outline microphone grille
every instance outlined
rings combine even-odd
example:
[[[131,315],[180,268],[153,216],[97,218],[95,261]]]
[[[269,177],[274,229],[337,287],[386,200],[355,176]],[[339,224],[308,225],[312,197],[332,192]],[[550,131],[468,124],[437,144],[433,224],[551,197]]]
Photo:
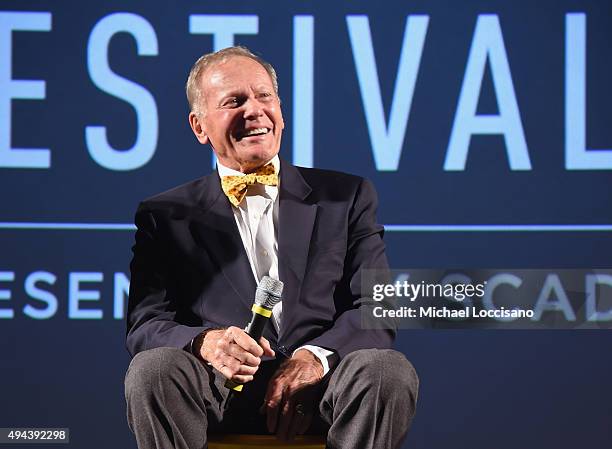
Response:
[[[264,276],[261,280],[256,290],[255,303],[260,306],[271,310],[281,299],[284,284],[282,281],[274,279],[268,276]]]

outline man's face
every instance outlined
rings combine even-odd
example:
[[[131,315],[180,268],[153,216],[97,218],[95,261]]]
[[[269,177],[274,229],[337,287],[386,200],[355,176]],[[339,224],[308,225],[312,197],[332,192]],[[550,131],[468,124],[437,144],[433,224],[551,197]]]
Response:
[[[273,158],[279,152],[282,132],[284,125],[279,99],[274,90],[271,78],[263,66],[253,59],[240,56],[234,56],[223,62],[214,65],[205,71],[200,79],[202,95],[198,115],[192,112],[189,117],[191,126],[200,143],[210,143],[221,164],[230,168],[244,172],[253,171]]]

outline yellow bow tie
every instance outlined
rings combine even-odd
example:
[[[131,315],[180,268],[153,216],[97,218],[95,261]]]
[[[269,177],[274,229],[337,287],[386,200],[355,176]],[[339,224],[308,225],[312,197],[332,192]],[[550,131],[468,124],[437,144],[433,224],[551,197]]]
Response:
[[[243,176],[223,176],[221,180],[222,189],[232,204],[237,207],[242,201],[246,195],[248,187],[249,186],[257,183],[272,186],[278,186],[278,177],[272,164],[268,164],[255,172],[247,174]]]

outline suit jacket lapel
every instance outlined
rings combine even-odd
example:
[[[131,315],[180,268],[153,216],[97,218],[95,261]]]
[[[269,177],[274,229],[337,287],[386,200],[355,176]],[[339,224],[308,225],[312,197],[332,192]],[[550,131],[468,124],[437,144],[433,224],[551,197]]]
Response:
[[[287,329],[299,299],[301,287],[307,263],[311,237],[317,210],[317,205],[305,201],[312,190],[295,167],[281,160],[279,210],[279,233],[278,238],[279,274],[280,280],[284,282],[283,299],[283,314],[280,339],[283,339],[283,329]]]
[[[231,205],[221,189],[218,173],[216,171],[209,176],[200,202],[201,212],[195,221],[194,234],[198,236],[197,243],[207,251],[213,261],[220,269],[233,289],[249,309],[252,305],[256,287],[256,282],[241,238],[235,220]]]

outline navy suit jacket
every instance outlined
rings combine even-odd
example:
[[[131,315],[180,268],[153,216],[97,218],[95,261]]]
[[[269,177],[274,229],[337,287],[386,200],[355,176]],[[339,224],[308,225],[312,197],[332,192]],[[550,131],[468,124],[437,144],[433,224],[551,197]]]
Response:
[[[274,349],[288,356],[297,348],[305,344],[311,344],[335,351],[339,358],[357,349],[390,347],[395,335],[395,330],[362,330],[360,308],[371,301],[361,295],[361,270],[367,268],[388,269],[382,237],[384,228],[376,222],[377,195],[371,183],[359,177],[337,172],[296,167],[281,160],[279,196],[278,249],[279,278],[284,282],[282,323],[279,336],[269,324],[265,334]],[[222,191],[216,172],[143,201],[136,214],[137,229],[133,254],[127,323],[127,347],[132,356],[141,351],[162,346],[183,348],[198,334],[207,329],[234,326],[243,327],[250,319],[256,285],[229,201]]]

